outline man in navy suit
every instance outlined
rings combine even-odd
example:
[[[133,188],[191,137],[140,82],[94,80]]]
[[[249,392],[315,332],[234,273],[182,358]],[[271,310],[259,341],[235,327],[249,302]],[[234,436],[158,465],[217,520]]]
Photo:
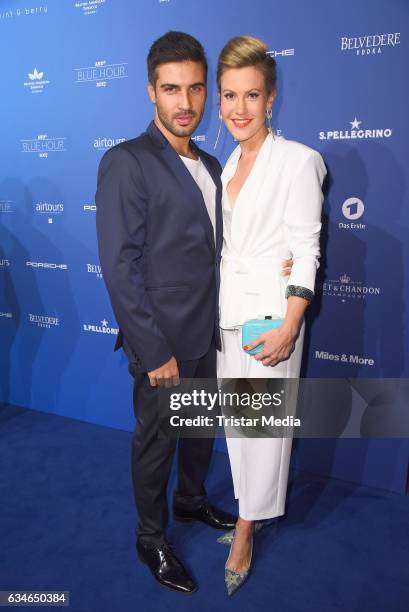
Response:
[[[140,559],[148,565],[155,578],[164,586],[182,592],[193,592],[197,588],[195,582],[177,558],[164,536],[168,515],[166,491],[177,440],[158,437],[158,386],[178,385],[179,377],[216,378],[216,349],[220,347],[218,316],[219,267],[222,243],[222,227],[220,165],[216,159],[197,147],[190,138],[202,118],[206,97],[207,62],[202,46],[192,36],[177,32],[169,32],[153,43],[148,56],[148,94],[155,107],[154,119],[142,135],[111,148],[102,158],[99,169],[97,195],[97,228],[101,268],[120,330],[115,348],[122,346],[129,360],[129,369],[134,378],[134,410],[137,423],[132,442],[132,471],[135,499],[138,512],[137,549]],[[214,507],[207,499],[204,484],[212,452],[213,438],[198,439],[182,438],[178,440],[178,486],[174,495],[173,518],[183,521],[199,520],[215,528],[230,529],[234,527],[235,517]]]

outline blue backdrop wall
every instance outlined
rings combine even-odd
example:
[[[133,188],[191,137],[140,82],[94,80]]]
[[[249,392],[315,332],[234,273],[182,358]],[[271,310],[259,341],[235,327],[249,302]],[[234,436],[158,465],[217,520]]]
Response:
[[[151,42],[169,29],[184,30],[199,38],[207,50],[210,67],[207,111],[195,137],[199,145],[211,152],[218,128],[215,66],[220,49],[231,36],[247,33],[263,37],[278,63],[278,97],[274,106],[274,125],[286,138],[298,140],[322,152],[329,173],[324,210],[323,257],[306,346],[305,375],[315,377],[408,377],[409,362],[407,314],[409,290],[408,274],[409,220],[406,165],[409,156],[407,111],[408,4],[405,0],[346,0],[330,3],[326,0],[253,0],[248,6],[234,0],[61,0],[14,2],[10,0],[0,4],[1,97],[0,264],[1,401],[129,430],[133,429],[131,382],[124,357],[112,352],[116,325],[99,268],[95,230],[95,188],[98,162],[106,149],[143,131],[153,114],[146,92],[145,58]],[[401,491],[405,490],[408,450],[407,441],[343,441],[314,445],[308,440],[299,444],[297,462],[305,468]],[[217,153],[222,164],[235,145],[224,131]]]

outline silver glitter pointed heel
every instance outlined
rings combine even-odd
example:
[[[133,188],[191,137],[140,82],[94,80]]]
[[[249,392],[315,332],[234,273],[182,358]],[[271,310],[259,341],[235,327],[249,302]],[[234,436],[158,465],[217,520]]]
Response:
[[[234,528],[224,533],[222,536],[218,537],[216,541],[219,543],[227,545],[231,545],[233,541],[235,532]],[[256,521],[254,528],[254,535],[264,527],[271,525],[275,519],[272,519],[267,521]]]
[[[250,561],[247,569],[243,572],[238,572],[231,570],[227,568],[231,553],[234,542],[235,535],[233,535],[233,539],[231,545],[228,558],[225,567],[225,584],[228,596],[230,596],[247,580],[250,570],[252,561],[253,547],[253,543],[255,528],[254,526],[251,540]]]

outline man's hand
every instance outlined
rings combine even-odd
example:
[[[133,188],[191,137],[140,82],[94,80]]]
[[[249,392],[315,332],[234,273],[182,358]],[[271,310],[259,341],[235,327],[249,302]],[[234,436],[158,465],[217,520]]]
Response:
[[[163,365],[155,370],[148,372],[148,376],[152,387],[161,386],[168,388],[179,385],[179,374],[177,362],[175,358],[171,356],[171,359]]]
[[[282,276],[286,277],[290,276],[293,264],[293,259],[287,259],[289,260],[284,260],[282,263]]]

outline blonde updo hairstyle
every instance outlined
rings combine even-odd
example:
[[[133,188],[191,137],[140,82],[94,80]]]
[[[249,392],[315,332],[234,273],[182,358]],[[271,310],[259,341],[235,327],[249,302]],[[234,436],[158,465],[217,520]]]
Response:
[[[221,77],[226,70],[233,68],[242,68],[252,66],[257,67],[263,74],[267,94],[269,95],[276,92],[276,62],[271,56],[267,54],[267,46],[261,39],[251,36],[237,36],[228,41],[222,50],[219,56],[217,70],[217,82],[219,93],[221,86]]]

